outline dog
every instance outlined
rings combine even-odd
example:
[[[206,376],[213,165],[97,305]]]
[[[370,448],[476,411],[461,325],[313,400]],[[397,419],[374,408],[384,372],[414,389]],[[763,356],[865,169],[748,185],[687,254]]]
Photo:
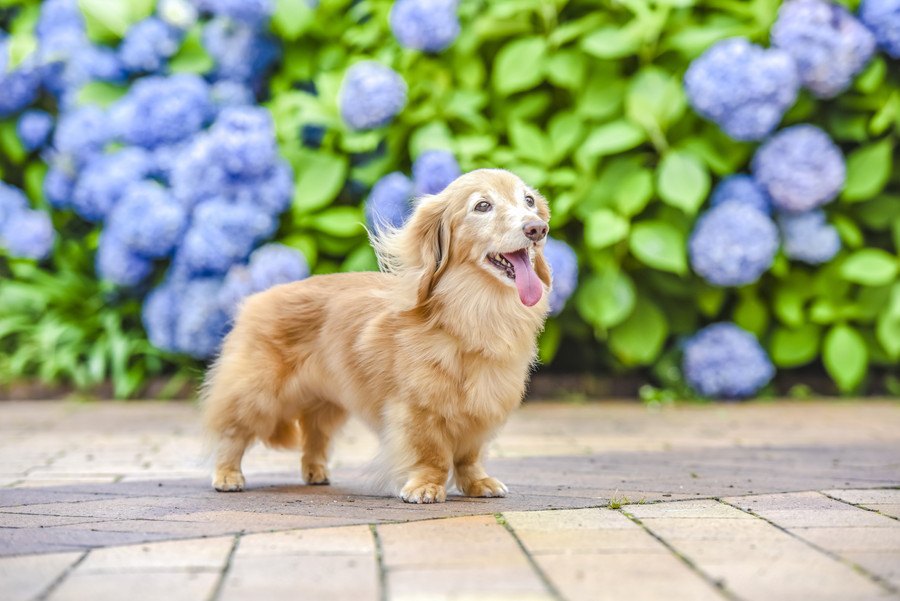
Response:
[[[245,300],[203,385],[201,395],[205,426],[215,445],[215,465],[212,483],[217,491],[242,491],[245,485],[240,463],[246,448],[258,439],[270,447],[302,450],[301,473],[306,484],[328,484],[327,460],[330,440],[351,413],[362,419],[379,437],[385,471],[381,479],[409,504],[445,502],[448,483],[453,482],[462,494],[471,497],[504,497],[509,489],[486,472],[481,463],[484,448],[522,400],[536,353],[536,340],[547,315],[551,273],[543,254],[550,218],[547,200],[516,176],[504,170],[486,169],[463,174],[439,194],[420,198],[406,224],[398,229],[388,228],[370,236],[382,271],[321,275],[271,288]]]

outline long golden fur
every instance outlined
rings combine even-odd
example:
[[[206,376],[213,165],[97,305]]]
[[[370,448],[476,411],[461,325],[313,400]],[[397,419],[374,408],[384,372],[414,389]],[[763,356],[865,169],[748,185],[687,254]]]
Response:
[[[407,225],[372,238],[383,271],[324,275],[270,289],[246,299],[215,363],[209,371],[202,392],[205,426],[217,443],[213,486],[220,491],[241,491],[245,485],[240,465],[245,449],[257,439],[270,446],[302,450],[301,474],[308,484],[328,484],[327,457],[330,438],[352,412],[378,433],[388,468],[387,478],[404,501],[419,503],[444,502],[450,476],[464,496],[505,496],[507,487],[487,474],[481,464],[482,449],[521,401],[535,353],[535,341],[546,316],[551,273],[542,253],[550,213],[545,199],[511,173],[500,170],[479,170],[461,176],[440,194],[420,199]],[[533,266],[516,275],[540,278],[530,282],[540,299],[530,298],[492,258],[524,248]]]

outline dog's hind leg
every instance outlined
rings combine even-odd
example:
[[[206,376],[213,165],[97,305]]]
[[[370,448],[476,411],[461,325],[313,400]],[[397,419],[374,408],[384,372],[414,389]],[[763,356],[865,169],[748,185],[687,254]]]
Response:
[[[331,402],[321,402],[303,409],[299,419],[302,435],[302,454],[301,467],[303,480],[308,484],[321,485],[329,484],[327,465],[329,449],[332,435],[344,424],[347,418],[347,411]]]
[[[454,476],[457,487],[467,497],[505,497],[508,491],[507,487],[497,479],[489,476],[485,471],[480,461],[481,449],[476,448],[457,455],[454,459]]]
[[[213,478],[213,487],[220,492],[239,492],[243,490],[245,485],[245,480],[241,470],[241,463],[243,455],[250,442],[250,438],[234,434],[226,434],[219,439],[216,451],[216,460]]]

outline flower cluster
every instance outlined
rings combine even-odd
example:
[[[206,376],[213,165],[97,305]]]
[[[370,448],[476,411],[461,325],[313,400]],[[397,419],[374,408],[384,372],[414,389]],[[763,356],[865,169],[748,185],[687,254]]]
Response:
[[[430,150],[423,152],[412,164],[412,179],[400,172],[394,172],[384,176],[373,186],[364,206],[368,224],[376,233],[386,228],[401,228],[412,211],[414,198],[430,194],[438,194],[461,174],[460,167],[452,153],[442,150]]]
[[[390,68],[374,61],[363,61],[355,64],[347,70],[341,87],[339,100],[341,116],[348,126],[356,130],[363,130],[381,127],[390,123],[406,104],[407,87],[402,77]]]
[[[42,4],[35,30],[39,48],[32,58],[11,70],[6,69],[7,39],[0,36],[1,116],[19,113],[16,130],[26,151],[43,150],[49,168],[44,181],[45,198],[55,210],[68,210],[101,228],[95,262],[98,276],[118,286],[145,291],[161,280],[145,299],[144,320],[151,342],[166,350],[207,358],[215,352],[238,302],[246,296],[276,284],[306,277],[309,271],[302,253],[279,245],[258,246],[273,236],[293,196],[293,169],[278,155],[273,122],[267,111],[255,105],[258,86],[280,51],[266,30],[275,3],[270,0],[162,0],[156,14],[131,26],[117,48],[92,44],[76,0],[48,0]],[[0,192],[0,243],[13,256],[46,258],[55,238],[48,213],[30,210],[22,192],[4,185]],[[178,55],[190,27],[200,27],[202,43],[215,64],[204,74],[169,74],[169,61]],[[74,102],[86,83],[103,82],[129,83],[128,92],[106,108]],[[25,110],[43,90],[55,97],[60,110],[57,122],[43,110]]]
[[[751,396],[771,381],[776,370],[767,355],[754,336],[731,323],[718,323],[705,327],[684,343],[682,365],[685,378],[692,388],[702,395],[710,398],[738,399]]]
[[[814,265],[825,263],[831,260],[841,249],[841,240],[835,227],[827,222],[825,213],[821,210],[814,210],[796,214],[787,213],[781,214],[778,219],[778,223],[781,233],[784,253],[788,258]]]
[[[11,256],[34,259],[44,259],[50,254],[55,238],[55,234],[49,215],[44,212],[31,209],[24,193],[17,188],[0,182],[0,248],[4,248]]]
[[[549,299],[550,311],[551,315],[558,315],[563,309],[567,301],[577,288],[578,280],[578,260],[574,250],[563,241],[548,237],[544,249],[544,255],[551,268],[552,284]]]
[[[875,38],[867,28],[843,7],[824,0],[793,0],[783,4],[770,33],[772,45],[788,52],[794,60],[803,86],[820,98],[832,98],[848,88],[853,79],[870,61],[875,49]]]
[[[859,15],[861,20],[873,33],[879,46],[892,58],[900,58],[900,0],[862,0],[859,9]]]
[[[396,0],[390,12],[390,25],[394,35],[402,46],[431,53],[440,52],[451,45],[460,33],[460,24],[456,13],[458,0]]]
[[[758,140],[772,132],[781,120],[784,114],[795,102],[799,86],[797,70],[789,53],[775,49],[766,50],[742,38],[732,38],[715,44],[691,64],[685,75],[684,83],[689,102],[699,114],[715,122],[729,135],[738,140]]]

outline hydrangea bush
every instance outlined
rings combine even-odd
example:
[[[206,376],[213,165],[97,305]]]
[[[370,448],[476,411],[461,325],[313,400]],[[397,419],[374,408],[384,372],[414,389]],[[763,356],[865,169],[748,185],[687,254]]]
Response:
[[[548,196],[553,216],[546,254],[554,275],[550,319],[540,342],[540,358],[553,369],[614,373],[637,369],[653,381],[646,398],[688,395],[730,399],[772,393],[777,370],[801,381],[825,371],[842,391],[900,391],[895,369],[900,356],[900,184],[893,168],[900,117],[900,4],[895,0],[788,0],[780,2],[683,2],[402,0],[6,0],[0,9],[0,272],[0,374],[93,386],[109,377],[119,397],[134,394],[152,375],[190,369],[215,353],[242,299],[271,286],[319,273],[377,268],[367,236],[404,223],[419,196],[438,193],[459,173],[481,167],[510,168]]]

